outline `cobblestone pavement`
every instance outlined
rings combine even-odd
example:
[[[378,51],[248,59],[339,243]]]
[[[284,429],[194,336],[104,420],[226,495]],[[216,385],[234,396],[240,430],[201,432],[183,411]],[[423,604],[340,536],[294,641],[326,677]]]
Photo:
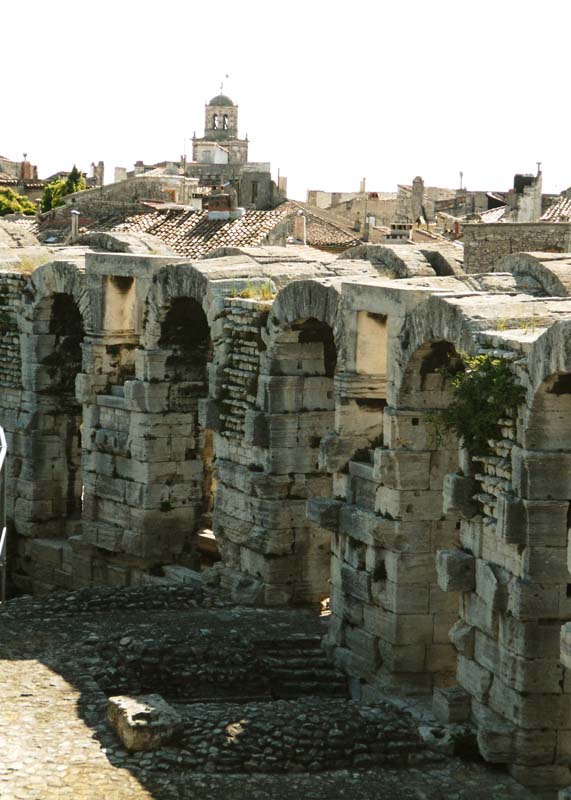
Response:
[[[128,754],[105,724],[106,697],[94,677],[98,670],[91,669],[93,648],[87,642],[121,633],[157,638],[175,632],[187,631],[190,638],[206,625],[212,630],[245,629],[255,621],[258,628],[320,631],[318,621],[304,612],[238,610],[223,608],[203,608],[182,595],[165,601],[166,594],[151,603],[129,601],[129,595],[113,605],[93,593],[94,602],[84,593],[78,606],[77,596],[61,596],[58,600],[9,602],[0,611],[0,678],[1,684],[0,725],[0,800],[124,800],[150,798],[157,800],[290,800],[331,800],[348,797],[355,800],[528,800],[534,796],[503,773],[482,764],[443,757],[435,762],[428,753],[420,753],[409,767],[396,769],[338,770],[313,774],[201,774],[172,764],[169,769],[151,753]]]

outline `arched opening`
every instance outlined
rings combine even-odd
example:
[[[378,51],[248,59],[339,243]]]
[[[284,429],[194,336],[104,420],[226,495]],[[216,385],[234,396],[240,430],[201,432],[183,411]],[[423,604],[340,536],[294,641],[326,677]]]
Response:
[[[81,345],[84,337],[83,319],[73,296],[59,292],[43,304],[44,308],[38,315],[48,312],[47,334],[38,334],[38,347],[49,353],[41,359],[42,375],[39,403],[40,408],[39,425],[55,446],[47,449],[55,456],[52,471],[54,482],[50,517],[61,521],[62,531],[50,531],[59,537],[75,534],[74,523],[81,517],[82,499],[81,435],[82,409],[76,398],[75,389],[76,376],[81,371],[82,357]]]
[[[199,565],[207,566],[219,559],[218,552],[213,532],[212,515],[215,490],[213,432],[200,426],[198,416],[200,400],[208,396],[208,365],[213,355],[209,324],[204,310],[196,300],[188,297],[181,297],[173,300],[162,323],[159,345],[167,354],[165,365],[165,381],[169,382],[168,403],[169,415],[181,415],[180,435],[188,434],[184,454],[184,462],[195,462],[195,469],[187,468],[194,475],[186,481],[187,485],[182,494],[192,500],[192,526],[194,534],[193,549],[198,553]],[[175,418],[172,427],[174,435],[178,431]],[[198,565],[195,560],[191,559],[194,566]]]
[[[62,503],[65,507],[64,513],[67,520],[80,519],[81,513],[83,487],[81,469],[81,433],[82,409],[76,398],[75,385],[77,374],[81,371],[82,359],[81,345],[84,337],[83,321],[78,306],[70,294],[56,294],[53,299],[49,323],[49,335],[53,337],[53,350],[43,361],[52,382],[47,391],[51,396],[57,396],[59,403],[60,428],[65,450],[65,466],[63,470]]]
[[[406,366],[394,407],[385,408],[383,446],[375,451],[375,469],[379,486],[374,507],[380,524],[404,537],[389,537],[377,555],[377,574],[373,576],[373,598],[380,609],[379,644],[382,660],[381,673],[407,673],[406,680],[424,689],[454,683],[456,656],[448,635],[458,618],[458,594],[446,594],[438,587],[435,560],[437,551],[460,546],[460,515],[456,510],[444,512],[443,491],[446,476],[459,470],[458,438],[443,425],[442,412],[453,400],[450,375],[463,369],[463,362],[453,345],[448,340],[425,342],[411,356]]]
[[[289,583],[290,599],[291,603],[328,606],[330,587],[331,533],[305,518],[305,507],[307,500],[316,497],[329,497],[333,495],[332,476],[322,471],[319,462],[319,449],[323,438],[334,431],[334,379],[337,363],[337,350],[331,325],[312,316],[293,323],[276,336],[268,355],[270,377],[268,385],[270,394],[268,401],[270,436],[269,446],[273,448],[275,455],[272,471],[287,474],[292,482],[288,495],[294,505],[299,506],[299,519],[291,531],[291,552],[294,558]],[[275,405],[271,395],[281,389],[284,401]],[[283,457],[277,451],[281,444],[284,448]]]

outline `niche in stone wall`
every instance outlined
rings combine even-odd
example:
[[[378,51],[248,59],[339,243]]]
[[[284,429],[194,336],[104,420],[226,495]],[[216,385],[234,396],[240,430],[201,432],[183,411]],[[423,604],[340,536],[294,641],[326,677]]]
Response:
[[[136,300],[135,279],[131,276],[115,276],[111,275],[104,278],[103,290],[104,294],[103,304],[104,308],[104,318],[103,327],[108,334],[119,333],[133,333],[135,329],[135,312]]]
[[[365,311],[358,311],[357,316],[356,373],[375,375],[386,375],[387,367],[387,316]]]

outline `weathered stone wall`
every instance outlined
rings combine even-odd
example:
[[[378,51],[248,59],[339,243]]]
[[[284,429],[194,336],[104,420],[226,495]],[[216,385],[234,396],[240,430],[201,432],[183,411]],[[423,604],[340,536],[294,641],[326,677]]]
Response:
[[[88,254],[85,271],[68,262],[50,263],[26,277],[6,273],[0,293],[0,380],[4,380],[0,416],[10,439],[13,556],[11,576],[19,588],[40,592],[94,584],[133,585],[168,575],[168,568],[196,567],[200,537],[212,530],[223,561],[210,575],[241,602],[315,604],[330,595],[331,619],[325,648],[351,680],[355,697],[374,697],[386,688],[434,691],[439,716],[449,721],[468,720],[477,728],[481,752],[488,760],[507,763],[518,780],[540,783],[565,783],[569,776],[571,720],[567,680],[568,634],[559,642],[561,625],[571,616],[567,557],[571,404],[566,259],[522,256],[510,260],[511,274],[436,277],[420,253],[404,258],[383,248],[376,267],[401,272],[403,280],[381,278],[365,259],[321,265],[261,264],[239,255],[191,263],[173,257]],[[451,365],[460,367],[462,354],[490,353],[504,359],[528,394],[525,405],[501,423],[501,437],[472,460],[438,421],[452,399],[447,373]]]
[[[540,251],[547,252],[565,253],[571,251],[571,226],[567,223],[512,223],[468,224],[463,226],[464,256],[464,265],[466,273],[487,272],[503,257],[515,253]]]

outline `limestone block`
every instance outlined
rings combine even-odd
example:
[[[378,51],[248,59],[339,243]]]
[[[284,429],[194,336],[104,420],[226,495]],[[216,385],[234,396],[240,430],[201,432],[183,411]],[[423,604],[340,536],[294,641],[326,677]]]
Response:
[[[427,614],[429,610],[429,587],[425,584],[398,583],[391,580],[384,580],[373,584],[373,596],[376,602],[389,611],[399,614]]]
[[[557,798],[557,800],[571,800],[571,786],[559,790]]]
[[[540,451],[527,451],[515,446],[512,451],[513,476],[512,480],[514,487],[520,496],[533,500],[565,500],[571,496],[571,453]]]
[[[522,575],[535,582],[545,581],[551,583],[562,584],[571,582],[571,576],[567,562],[567,547],[531,547],[527,546],[524,550],[521,561]]]
[[[497,519],[497,534],[499,538],[509,544],[525,544],[527,536],[527,522],[525,510],[524,501],[509,494],[505,493],[500,493],[498,497],[496,509]]]
[[[220,418],[221,410],[220,404],[217,400],[210,398],[204,398],[199,400],[198,407],[198,419],[199,425],[203,428],[218,432],[221,430],[221,422]]]
[[[168,410],[169,384],[165,382],[155,384],[147,383],[140,381],[125,381],[124,386],[124,390],[125,408],[135,411],[154,413],[160,413]]]
[[[390,449],[407,449],[421,451],[440,449],[450,449],[455,450],[457,446],[453,436],[445,435],[445,440],[439,442],[433,416],[421,411],[405,411],[387,407],[384,411],[384,443]]]
[[[431,452],[430,461],[430,481],[429,488],[433,490],[441,490],[443,485],[444,480],[447,474],[458,472],[458,451],[455,449],[438,449]],[[471,473],[463,473],[466,475]]]
[[[492,674],[474,661],[466,658],[460,654],[457,663],[457,680],[461,687],[481,702],[487,703],[488,698],[488,694],[492,685]]]
[[[363,628],[364,624],[363,601],[338,592],[330,598],[330,609],[346,622],[353,626],[357,626],[359,628]]]
[[[552,762],[556,740],[555,731],[541,730],[526,731],[518,728],[486,707],[473,700],[472,705],[472,711],[476,721],[478,745],[481,754],[485,760],[491,763],[504,763],[509,764],[516,760],[524,764],[532,764],[539,765]]]
[[[427,646],[426,653],[426,669],[431,672],[442,674],[448,672],[453,674],[456,664],[456,653],[452,645],[445,643],[434,643]]]
[[[347,464],[356,451],[369,446],[370,440],[367,436],[351,435],[341,435],[336,432],[331,432],[324,435],[319,446],[318,460],[320,469],[331,473],[338,472],[345,468]]]
[[[505,685],[500,679],[496,678],[493,682],[490,690],[489,701],[491,709],[519,727],[528,730],[543,728],[556,730],[560,728],[571,728],[571,695],[535,694],[525,695],[518,692]]]
[[[496,632],[499,620],[503,619],[505,615],[500,615],[496,612],[477,595],[473,593],[467,592],[461,595],[460,607],[461,611],[460,615],[466,622],[466,623],[475,627],[487,634],[493,636]]]
[[[460,543],[463,549],[470,551],[477,558],[481,558],[483,550],[483,518],[479,515],[469,520],[463,519],[461,523],[460,532]]]
[[[384,609],[380,609],[380,636],[391,644],[431,644],[433,637],[433,615],[409,614],[395,614]]]
[[[396,645],[391,643],[384,639],[379,639],[379,650],[382,660],[383,668],[391,672],[398,673],[421,673],[425,671],[426,651],[426,647],[424,644]]]
[[[499,647],[496,641],[476,630],[475,639],[475,660],[481,665],[500,678],[505,685],[519,692],[528,694],[547,693],[561,694],[561,685],[563,678],[563,669],[558,659],[525,659]]]
[[[377,448],[374,452],[374,479],[392,489],[413,490],[428,490],[430,481],[430,467],[431,451],[392,450]]]
[[[542,583],[531,582],[527,579],[515,578],[510,582],[507,609],[512,616],[520,620],[546,618],[555,618],[560,615],[561,587],[557,585],[552,586]]]
[[[365,568],[372,576],[374,581],[382,581],[386,578],[385,555],[385,549],[375,544],[373,545],[365,545]]]
[[[33,561],[40,562],[53,568],[62,568],[63,552],[68,543],[64,540],[38,539],[34,539],[31,544],[30,556]]]
[[[261,554],[255,552],[243,547],[240,552],[240,568],[242,572],[259,578],[266,582],[274,584],[281,584],[290,583],[294,581],[296,577],[298,568],[297,561],[293,556],[285,556],[273,558],[268,558]]]
[[[517,655],[532,659],[539,658],[558,659],[560,655],[560,639],[561,621],[557,619],[534,621],[522,621],[510,616],[501,614],[499,619],[498,644]]]
[[[454,592],[445,592],[436,584],[429,585],[429,602],[428,609],[431,613],[439,615],[441,614],[458,616],[459,608],[459,598]]]
[[[394,519],[411,520],[439,520],[442,516],[442,496],[440,491],[408,491],[392,489],[382,485],[376,492],[375,508],[376,512]]]
[[[433,714],[437,722],[444,724],[467,722],[470,716],[471,704],[471,697],[465,690],[460,687],[456,686],[448,688],[435,688],[433,693],[432,704],[432,708]]]
[[[345,562],[355,569],[360,570],[365,570],[365,546],[361,543],[354,540],[348,537],[345,544],[344,559]]]
[[[341,501],[325,498],[315,498],[307,502],[306,508],[307,518],[319,526],[330,531],[337,531],[339,526],[339,514],[342,503]]]
[[[362,665],[366,665],[368,672],[373,673],[380,664],[380,653],[378,647],[378,638],[356,627],[348,626],[345,631],[345,638],[346,646],[359,660]]]
[[[181,722],[181,716],[160,695],[152,694],[136,698],[124,696],[110,697],[108,701],[107,718],[109,725],[117,734],[126,748],[131,751],[145,751],[159,749],[172,738]]]
[[[336,647],[334,653],[334,660],[335,666],[349,676],[361,679],[371,679],[372,677],[370,670],[370,663],[361,659],[358,654],[345,647]]]
[[[450,614],[435,614],[433,617],[434,621],[433,638],[433,643],[438,644],[448,644],[450,640],[450,632],[458,620],[458,612]]]
[[[560,630],[560,654],[561,662],[566,669],[571,669],[571,623],[565,623]]]
[[[441,550],[436,555],[436,570],[439,587],[446,592],[456,591],[465,592],[473,591],[475,587],[475,560],[473,556],[459,549]]]
[[[436,572],[434,556],[430,553],[404,553],[394,552],[387,550],[385,558],[385,567],[388,580],[402,585],[409,584],[427,584],[434,583],[436,578]]]
[[[460,514],[465,518],[469,519],[475,516],[478,510],[478,505],[473,499],[478,490],[478,485],[477,481],[470,477],[466,477],[455,473],[445,475],[443,486],[443,513]]]
[[[324,377],[282,376],[260,375],[258,379],[257,392],[257,406],[270,413],[295,412],[313,410],[334,410],[334,402],[333,383],[332,379]]]
[[[511,574],[496,564],[480,559],[475,559],[476,592],[489,607],[494,611],[502,611],[506,610],[508,603],[508,584],[511,578]]]
[[[341,569],[341,583],[342,591],[346,594],[361,600],[367,603],[371,603],[371,577],[366,571],[354,569],[347,564],[342,564]]]
[[[135,353],[135,375],[137,380],[149,382],[165,381],[165,373],[166,361],[170,354],[168,350],[162,349],[146,350],[138,349]]]
[[[509,771],[512,777],[518,782],[531,787],[547,787],[551,788],[559,786],[565,786],[569,780],[569,766],[545,765],[546,764],[528,766],[518,763],[509,765]]]
[[[257,579],[251,575],[246,575],[239,571],[225,567],[222,573],[221,585],[223,589],[229,593],[233,601],[241,605],[252,606],[263,602],[266,588],[261,580]],[[275,592],[269,592],[267,599],[269,605],[278,604]],[[289,591],[286,595],[286,601],[290,598]]]

